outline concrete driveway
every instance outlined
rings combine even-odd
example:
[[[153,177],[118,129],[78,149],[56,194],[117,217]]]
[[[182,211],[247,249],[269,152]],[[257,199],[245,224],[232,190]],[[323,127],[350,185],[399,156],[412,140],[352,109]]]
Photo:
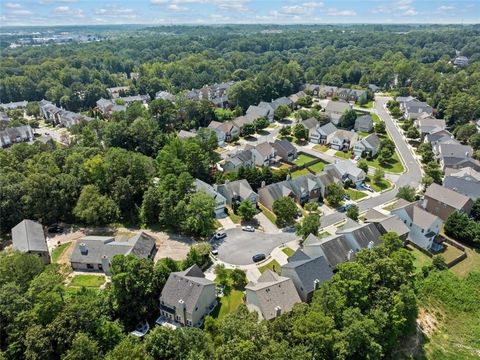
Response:
[[[247,232],[238,228],[225,230],[227,237],[221,240],[217,247],[218,251],[218,259],[223,262],[234,265],[247,265],[253,263],[252,256],[256,254],[263,253],[267,256],[271,253],[273,249],[284,243],[287,243],[296,239],[298,237],[293,233],[268,233],[257,231],[253,232]]]

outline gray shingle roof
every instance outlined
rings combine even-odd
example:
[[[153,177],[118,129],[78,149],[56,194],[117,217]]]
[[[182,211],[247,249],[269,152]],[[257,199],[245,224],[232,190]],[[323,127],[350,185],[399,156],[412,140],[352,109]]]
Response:
[[[334,101],[329,101],[325,108],[325,112],[330,113],[336,113],[343,114],[346,110],[350,110],[351,109],[351,105],[350,104],[346,102]]]
[[[25,219],[11,229],[12,236],[13,248],[20,251],[24,252],[33,251],[43,251],[48,252],[48,249],[43,229],[41,224],[37,222],[31,220]]]
[[[321,135],[326,136],[327,136],[337,131],[338,130],[334,124],[330,122],[318,128],[318,131]]]
[[[370,241],[377,245],[382,241],[379,238],[381,235],[377,228],[374,224],[368,223],[369,224],[358,225],[357,227],[353,227],[345,229],[337,230],[337,234],[341,234],[345,235],[347,234],[351,234],[355,240],[357,244],[358,248],[354,248],[353,250],[358,251],[369,247]]]
[[[459,210],[463,208],[470,200],[468,197],[462,194],[445,187],[441,186],[437,184],[433,183],[426,189],[425,196],[436,200],[440,202],[448,205],[454,208]]]
[[[362,143],[367,144],[369,145],[367,146],[366,144],[366,147],[369,147],[373,149],[378,149],[380,145],[381,140],[380,139],[376,134],[371,134],[361,140]]]
[[[280,140],[277,139],[273,144],[273,147],[283,149],[286,153],[293,152],[295,151],[295,147],[287,140],[284,139]]]
[[[257,195],[253,190],[250,185],[246,179],[242,179],[227,183],[222,185],[218,185],[217,190],[222,195],[226,198],[230,198],[231,199],[236,196],[240,196],[240,198],[245,199],[249,197],[253,194]]]

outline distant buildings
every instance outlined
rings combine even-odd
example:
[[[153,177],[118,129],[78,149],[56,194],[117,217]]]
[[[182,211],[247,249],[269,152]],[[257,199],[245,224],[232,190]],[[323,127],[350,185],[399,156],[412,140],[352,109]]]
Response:
[[[4,148],[17,143],[33,141],[34,139],[34,134],[32,129],[30,125],[25,125],[21,126],[15,127],[5,129],[0,131],[0,147]]]
[[[229,82],[221,83],[219,84],[207,85],[199,89],[193,89],[185,94],[187,98],[193,100],[207,100],[213,103],[216,107],[225,108],[229,106],[228,91],[231,86],[235,84],[234,80]]]
[[[39,103],[39,107],[41,116],[46,120],[54,124],[62,127],[69,128],[74,125],[84,122],[91,121],[92,119],[86,116],[66,110],[59,108],[51,102],[43,99]]]
[[[133,96],[119,97],[113,100],[107,99],[102,98],[96,102],[96,107],[99,112],[105,117],[109,117],[115,112],[121,111],[125,111],[128,106],[135,102],[139,102],[143,104],[147,104],[151,99],[147,93],[146,95],[137,95]]]
[[[18,102],[2,103],[1,102],[0,107],[1,109],[8,110],[20,109],[24,109],[27,107],[28,103],[28,101],[22,101]]]
[[[453,64],[460,67],[464,67],[468,66],[469,62],[469,59],[465,56],[458,56],[454,59]]]
[[[414,120],[420,117],[422,114],[433,115],[433,108],[425,102],[423,102],[411,96],[406,97],[396,97],[396,101],[400,103],[400,108],[404,113],[404,118]]]

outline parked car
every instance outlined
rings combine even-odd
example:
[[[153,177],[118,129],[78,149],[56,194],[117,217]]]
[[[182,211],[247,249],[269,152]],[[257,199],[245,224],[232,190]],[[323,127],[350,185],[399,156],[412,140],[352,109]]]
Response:
[[[354,157],[354,161],[356,161],[360,160],[361,157],[358,155]]]
[[[224,232],[217,232],[216,234],[215,232],[214,238],[215,240],[219,240],[226,237],[228,235]]]
[[[211,255],[217,256],[218,254],[218,250],[216,249],[212,249],[211,253],[213,254]]]
[[[255,262],[261,262],[259,261],[265,260],[266,257],[265,254],[261,253],[259,254],[257,254],[252,257],[252,260]]]
[[[248,225],[249,226],[243,226],[242,229],[243,231],[254,232],[255,230],[256,229],[252,226]]]
[[[343,197],[343,200],[350,200],[350,195],[346,193],[345,193]]]
[[[51,225],[48,229],[48,232],[51,233],[63,233],[64,229],[63,226],[62,226],[58,224],[53,224],[55,225]]]
[[[368,184],[364,183],[362,185],[363,188],[370,192],[373,192],[374,191]]]

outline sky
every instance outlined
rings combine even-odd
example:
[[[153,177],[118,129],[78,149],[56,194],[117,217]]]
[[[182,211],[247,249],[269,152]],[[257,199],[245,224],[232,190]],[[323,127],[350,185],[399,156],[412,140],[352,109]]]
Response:
[[[365,23],[480,23],[480,0],[326,0],[322,1],[298,0],[58,0],[0,0],[0,24],[4,26],[15,25],[29,26],[46,25],[115,24],[157,24],[161,25],[182,24],[239,24],[266,23],[286,24]]]

